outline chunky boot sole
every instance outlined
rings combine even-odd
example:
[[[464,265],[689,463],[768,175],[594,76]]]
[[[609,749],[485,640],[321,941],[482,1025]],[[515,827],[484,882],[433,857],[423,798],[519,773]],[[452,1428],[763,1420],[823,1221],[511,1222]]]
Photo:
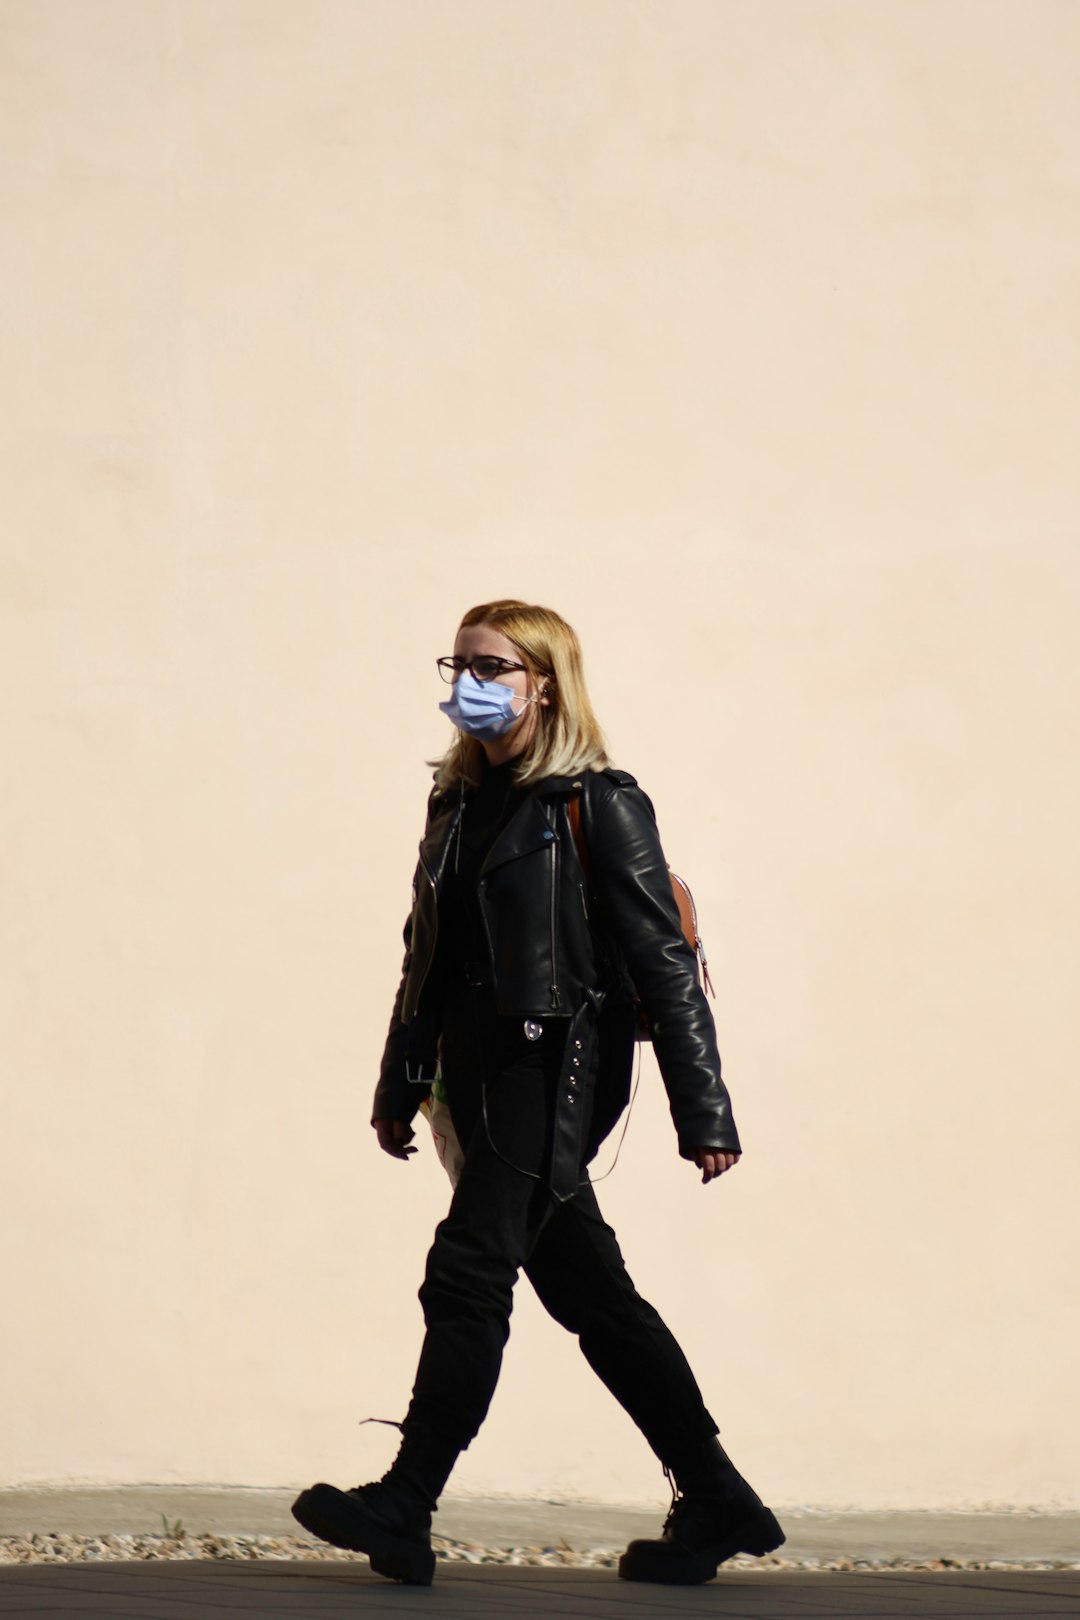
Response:
[[[674,1540],[638,1540],[630,1543],[619,1562],[618,1576],[625,1580],[676,1585],[700,1584],[715,1578],[720,1564],[741,1551],[759,1557],[776,1550],[786,1539],[779,1522],[767,1507],[734,1525],[730,1530],[703,1549],[684,1549]]]
[[[375,1516],[359,1497],[320,1482],[302,1493],[292,1505],[292,1514],[306,1530],[337,1547],[367,1554],[374,1572],[407,1584],[432,1585],[436,1557],[425,1533],[408,1534],[392,1529]]]

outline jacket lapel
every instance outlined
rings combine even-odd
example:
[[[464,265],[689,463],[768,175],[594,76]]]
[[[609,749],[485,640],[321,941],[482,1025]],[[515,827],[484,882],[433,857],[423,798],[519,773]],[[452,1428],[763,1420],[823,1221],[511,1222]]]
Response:
[[[558,835],[548,817],[545,801],[569,795],[582,790],[583,778],[552,776],[538,781],[530,796],[497,837],[482,865],[481,872],[486,873],[507,862],[557,843]]]
[[[544,810],[537,797],[531,795],[513,816],[496,838],[481,866],[482,876],[510,861],[546,848],[556,841],[556,836],[545,815]]]

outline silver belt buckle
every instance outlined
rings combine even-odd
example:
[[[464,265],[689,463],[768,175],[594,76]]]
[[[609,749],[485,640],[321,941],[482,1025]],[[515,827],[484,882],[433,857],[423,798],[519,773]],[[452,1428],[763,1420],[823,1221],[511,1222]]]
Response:
[[[543,1033],[543,1026],[539,1021],[531,1019],[524,1020],[523,1029],[525,1038],[531,1042],[539,1039]]]

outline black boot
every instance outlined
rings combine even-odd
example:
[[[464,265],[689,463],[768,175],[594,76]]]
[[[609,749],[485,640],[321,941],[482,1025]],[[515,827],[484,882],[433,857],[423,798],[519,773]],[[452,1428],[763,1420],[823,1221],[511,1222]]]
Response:
[[[292,1506],[292,1514],[305,1529],[336,1546],[368,1554],[372,1571],[407,1584],[431,1585],[436,1563],[430,1540],[431,1515],[459,1452],[459,1446],[438,1436],[417,1433],[406,1423],[397,1459],[382,1480],[345,1491],[322,1482],[301,1493]]]
[[[735,1468],[715,1437],[689,1457],[672,1468],[677,1490],[660,1539],[632,1541],[620,1560],[618,1573],[622,1579],[669,1584],[698,1584],[715,1577],[719,1564],[741,1551],[760,1557],[782,1545],[786,1538],[777,1520]]]
[[[431,1585],[435,1562],[430,1537],[431,1512],[416,1506],[384,1480],[344,1491],[327,1483],[318,1483],[300,1494],[292,1506],[292,1514],[307,1531],[338,1547],[368,1554],[373,1571],[408,1584]]]

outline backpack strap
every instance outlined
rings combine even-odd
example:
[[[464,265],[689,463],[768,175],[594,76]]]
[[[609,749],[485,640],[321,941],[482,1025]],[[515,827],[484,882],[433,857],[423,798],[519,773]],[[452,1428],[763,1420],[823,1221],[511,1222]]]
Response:
[[[580,793],[575,793],[569,799],[567,805],[568,815],[571,831],[580,861],[590,885],[592,877],[590,859],[583,826]]]

